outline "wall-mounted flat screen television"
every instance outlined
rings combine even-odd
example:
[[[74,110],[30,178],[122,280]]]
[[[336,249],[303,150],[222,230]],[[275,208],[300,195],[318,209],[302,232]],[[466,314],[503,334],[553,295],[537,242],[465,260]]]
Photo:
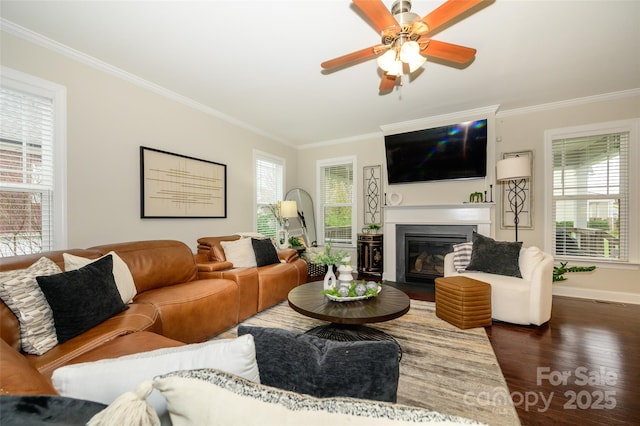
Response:
[[[487,119],[480,120],[385,136],[385,144],[388,184],[395,184],[444,180],[481,178],[486,176],[487,152]]]

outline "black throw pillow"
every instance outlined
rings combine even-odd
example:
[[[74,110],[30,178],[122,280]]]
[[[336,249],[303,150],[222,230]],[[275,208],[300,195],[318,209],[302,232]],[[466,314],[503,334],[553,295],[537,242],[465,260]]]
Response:
[[[123,303],[116,285],[112,271],[113,260],[111,255],[106,256],[79,269],[48,276],[38,276],[36,279],[52,310],[58,342],[62,343],[74,337],[79,335],[116,314],[129,308]]]
[[[47,425],[84,426],[95,415],[106,408],[106,404],[61,396],[47,395],[1,395],[0,400],[0,411],[3,425]]]
[[[279,258],[275,247],[270,239],[257,239],[253,238],[251,240],[256,260],[257,265],[258,267],[277,263],[281,263]]]
[[[253,335],[261,384],[318,397],[350,397],[392,402],[396,401],[399,372],[399,352],[397,344],[391,341],[336,341],[276,328],[265,328],[239,325],[238,336],[249,334]]]
[[[522,278],[519,266],[519,258],[522,242],[510,242],[498,241],[474,232],[473,237],[473,245],[470,262],[465,270],[483,272]]]

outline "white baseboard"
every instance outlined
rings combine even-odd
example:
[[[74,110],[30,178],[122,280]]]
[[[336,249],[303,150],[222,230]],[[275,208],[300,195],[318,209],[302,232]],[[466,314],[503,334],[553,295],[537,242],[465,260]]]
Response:
[[[569,287],[554,285],[553,288],[553,295],[598,300],[621,303],[640,304],[640,293],[633,293],[598,290],[573,287]]]

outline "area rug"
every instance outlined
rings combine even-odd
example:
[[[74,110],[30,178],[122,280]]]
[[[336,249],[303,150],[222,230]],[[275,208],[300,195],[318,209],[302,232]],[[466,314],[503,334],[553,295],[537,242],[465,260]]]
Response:
[[[410,311],[399,319],[370,325],[393,336],[402,347],[403,355],[401,360],[397,403],[421,407],[442,413],[465,417],[492,425],[520,425],[519,420],[505,381],[485,331],[481,328],[462,330],[436,317],[434,303],[412,300]],[[255,326],[280,328],[301,332],[326,323],[322,321],[306,317],[292,310],[285,301],[246,320],[242,324]],[[234,337],[238,334],[235,327],[216,337]]]

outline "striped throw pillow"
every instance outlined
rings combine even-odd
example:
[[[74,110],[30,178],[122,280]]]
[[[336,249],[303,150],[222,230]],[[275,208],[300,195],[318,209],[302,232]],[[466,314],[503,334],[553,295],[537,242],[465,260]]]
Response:
[[[459,273],[464,272],[469,263],[470,263],[473,245],[472,242],[463,243],[457,244],[453,246],[454,253],[454,257],[453,261],[455,270]]]
[[[45,257],[43,257],[26,269],[8,271],[0,273],[0,297],[16,316],[20,322],[21,344],[24,351],[31,354],[42,355],[58,343],[52,311],[36,280],[36,277],[57,274],[62,272],[56,263]]]

